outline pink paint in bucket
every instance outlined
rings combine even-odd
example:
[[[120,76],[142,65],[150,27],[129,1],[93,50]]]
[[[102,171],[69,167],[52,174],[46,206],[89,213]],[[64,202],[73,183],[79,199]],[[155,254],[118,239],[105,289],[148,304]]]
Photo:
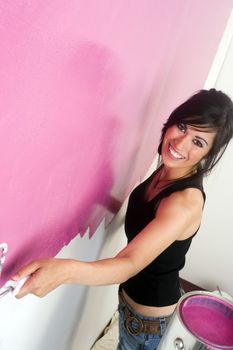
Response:
[[[233,304],[225,299],[214,295],[206,294],[197,294],[183,299],[179,306],[179,311],[178,311],[183,323],[189,332],[209,348],[218,350],[229,349],[227,350],[233,349]]]

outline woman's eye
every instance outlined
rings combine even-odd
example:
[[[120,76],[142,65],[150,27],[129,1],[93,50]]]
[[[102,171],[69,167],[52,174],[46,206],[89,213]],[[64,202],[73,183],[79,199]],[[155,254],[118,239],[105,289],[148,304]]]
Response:
[[[177,125],[178,129],[182,131],[182,132],[186,132],[187,127],[186,126],[184,123],[178,123]]]
[[[195,145],[201,148],[203,147],[203,146],[202,142],[197,139],[194,139],[193,142]]]

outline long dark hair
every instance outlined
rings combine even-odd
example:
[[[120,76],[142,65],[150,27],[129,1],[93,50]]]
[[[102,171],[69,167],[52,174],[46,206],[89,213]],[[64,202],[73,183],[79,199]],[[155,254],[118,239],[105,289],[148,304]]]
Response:
[[[198,131],[212,132],[216,132],[216,135],[214,139],[213,145],[208,153],[197,166],[197,171],[199,174],[208,175],[221,158],[229,142],[233,136],[233,104],[231,99],[224,93],[213,88],[209,90],[201,90],[192,96],[173,111],[163,126],[161,134],[160,143],[158,149],[159,154],[161,154],[162,143],[165,134],[168,128],[179,123],[183,123],[195,127]]]

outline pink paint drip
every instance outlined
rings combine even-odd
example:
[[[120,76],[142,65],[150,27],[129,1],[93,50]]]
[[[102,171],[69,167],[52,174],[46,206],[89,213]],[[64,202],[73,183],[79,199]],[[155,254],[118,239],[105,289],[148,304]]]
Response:
[[[180,314],[184,324],[191,333],[203,343],[216,349],[233,349],[233,305],[214,296],[200,295],[202,296],[193,296],[186,299],[180,304]]]

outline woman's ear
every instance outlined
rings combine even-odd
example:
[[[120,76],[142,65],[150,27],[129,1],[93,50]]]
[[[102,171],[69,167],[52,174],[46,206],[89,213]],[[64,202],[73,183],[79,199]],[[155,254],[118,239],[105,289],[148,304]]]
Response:
[[[206,161],[206,157],[203,157],[201,161],[199,163],[200,168],[203,169],[205,165]]]

